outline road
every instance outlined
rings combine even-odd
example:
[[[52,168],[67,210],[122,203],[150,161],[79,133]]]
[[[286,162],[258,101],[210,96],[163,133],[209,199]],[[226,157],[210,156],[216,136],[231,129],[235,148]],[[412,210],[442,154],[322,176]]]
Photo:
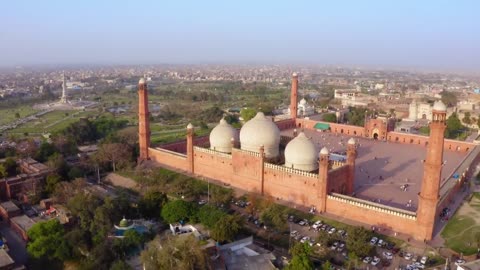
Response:
[[[0,222],[0,231],[7,241],[7,245],[9,249],[9,254],[15,262],[17,266],[26,264],[28,256],[27,254],[25,242],[4,222]]]

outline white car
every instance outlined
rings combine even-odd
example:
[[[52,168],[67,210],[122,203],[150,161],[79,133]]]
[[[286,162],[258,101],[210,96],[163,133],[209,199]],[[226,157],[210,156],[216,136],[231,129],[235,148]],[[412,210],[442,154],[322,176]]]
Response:
[[[363,262],[367,264],[371,262],[372,260],[372,258],[367,256],[367,258],[366,256],[363,260]]]
[[[322,224],[322,221],[316,221],[312,226],[312,228],[316,230],[319,229]]]
[[[377,237],[373,237],[370,241],[370,245],[372,245],[372,246],[376,244],[378,240],[378,238]]]
[[[384,258],[390,260],[394,259],[393,258],[393,254],[390,252],[384,251],[383,254]]]
[[[303,226],[307,225],[305,224],[307,223],[303,220],[302,220],[298,222],[298,225]]]
[[[344,243],[340,243],[337,248],[336,250],[339,252],[342,252],[344,250],[345,246],[345,244]]]
[[[404,257],[405,260],[411,260],[413,256],[411,253],[406,253]]]
[[[329,248],[332,250],[336,250],[337,246],[338,248],[339,243],[338,242],[334,242],[332,246]]]
[[[373,260],[371,262],[372,265],[375,266],[380,262],[380,258],[379,258],[375,256],[374,256]]]
[[[328,234],[332,234],[336,232],[336,228],[332,227],[328,232]]]
[[[465,264],[466,261],[463,259],[458,259],[455,261],[455,265],[459,266]]]
[[[310,237],[306,236],[304,237],[299,241],[302,243],[304,243],[310,241]]]
[[[424,269],[425,267],[425,265],[419,262],[416,262],[412,265],[415,267],[420,269]]]
[[[423,256],[420,261],[420,263],[425,265],[427,263],[428,259],[428,257],[427,256]]]
[[[377,246],[382,247],[383,246],[385,242],[381,239],[379,239],[377,243]]]
[[[291,237],[295,237],[298,233],[298,231],[294,230],[295,231],[291,231],[290,235]]]

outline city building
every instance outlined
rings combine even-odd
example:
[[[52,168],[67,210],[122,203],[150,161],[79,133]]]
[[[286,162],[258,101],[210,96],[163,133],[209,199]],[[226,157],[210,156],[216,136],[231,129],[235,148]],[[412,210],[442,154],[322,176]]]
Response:
[[[222,128],[223,132],[212,133],[208,136],[194,137],[194,125],[188,124],[185,140],[157,146],[150,146],[150,138],[147,84],[142,78],[139,82],[139,119],[140,163],[149,160],[156,164],[201,177],[205,177],[236,188],[274,198],[280,203],[307,208],[315,207],[319,213],[327,213],[388,231],[402,233],[424,242],[432,238],[435,225],[439,223],[438,209],[451,206],[454,197],[464,189],[464,184],[473,172],[472,167],[478,163],[479,148],[472,143],[444,139],[447,108],[441,101],[437,101],[432,108],[430,137],[394,132],[394,119],[372,116],[367,118],[363,127],[323,122],[297,117],[298,75],[293,73],[290,106],[291,118],[275,122],[260,112],[240,129],[238,142],[231,129]],[[209,142],[222,142],[212,149]]]
[[[28,231],[36,222],[27,216],[25,215],[19,215],[21,216],[17,216],[10,219],[10,225],[13,230],[19,235],[21,236],[24,241],[28,241],[28,237],[27,233]]]

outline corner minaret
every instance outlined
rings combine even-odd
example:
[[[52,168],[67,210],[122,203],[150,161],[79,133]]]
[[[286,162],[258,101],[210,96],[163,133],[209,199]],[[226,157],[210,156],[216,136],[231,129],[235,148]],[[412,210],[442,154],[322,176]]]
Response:
[[[147,85],[145,79],[141,78],[139,81],[138,89],[139,99],[139,157],[139,161],[148,160],[149,158],[148,150],[150,143],[149,113],[148,106],[148,96]]]
[[[327,148],[323,147],[320,152],[319,155],[319,170],[318,177],[319,175],[318,184],[318,210],[321,214],[322,213],[326,211],[326,205],[328,189],[328,181],[329,159],[329,152]]]
[[[298,108],[297,109],[298,103],[297,105],[298,87],[298,77],[297,73],[293,73],[292,75],[291,90],[291,98],[290,111],[290,115],[292,119],[296,119],[297,118],[297,114]]]
[[[439,191],[443,161],[444,139],[444,134],[446,127],[446,106],[440,101],[436,101],[433,107],[433,111],[432,120],[429,126],[430,128],[430,133],[426,157],[424,164],[424,172],[421,190],[419,194],[419,203],[417,213],[417,222],[419,229],[419,234],[424,238],[419,240],[428,240],[432,239],[437,211],[437,206],[439,199]]]
[[[187,143],[186,150],[188,165],[188,172],[192,173],[193,175],[194,171],[194,149],[193,151],[194,145],[194,128],[192,124],[190,122],[187,126]]]
[[[348,195],[352,195],[354,191],[354,187],[355,167],[355,162],[357,154],[356,143],[356,141],[352,138],[350,138],[347,143],[347,156],[348,174],[345,193]]]

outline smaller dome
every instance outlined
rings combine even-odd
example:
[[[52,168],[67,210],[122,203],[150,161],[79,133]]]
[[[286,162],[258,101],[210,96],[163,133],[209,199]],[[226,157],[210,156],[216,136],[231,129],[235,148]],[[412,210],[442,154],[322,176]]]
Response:
[[[300,102],[300,105],[306,105],[307,101],[304,99],[306,98],[302,98]]]
[[[294,77],[298,77],[298,75],[295,71],[292,75]]]
[[[139,80],[139,84],[145,84],[145,82],[146,82],[144,78],[142,78]]]
[[[232,149],[232,142],[238,142],[239,138],[238,131],[230,125],[229,125],[225,119],[221,119],[218,125],[214,128],[212,130],[209,137],[210,144],[210,148],[220,152],[231,153]]]
[[[447,108],[445,104],[440,100],[439,100],[435,102],[433,106],[433,110],[436,111],[446,112]]]
[[[329,150],[325,147],[323,147],[320,152],[321,155],[328,155],[329,154]]]
[[[315,143],[302,132],[300,132],[296,137],[289,142],[286,146],[284,154],[285,154],[285,166],[291,168],[297,169],[305,171],[312,171],[318,169],[318,150],[316,147]]]
[[[188,123],[187,128],[188,129],[192,129],[193,127],[192,123]]]
[[[356,142],[354,138],[350,138],[347,143],[351,145],[354,145]]]
[[[127,227],[129,226],[128,221],[125,217],[120,221],[119,226],[120,227]]]

